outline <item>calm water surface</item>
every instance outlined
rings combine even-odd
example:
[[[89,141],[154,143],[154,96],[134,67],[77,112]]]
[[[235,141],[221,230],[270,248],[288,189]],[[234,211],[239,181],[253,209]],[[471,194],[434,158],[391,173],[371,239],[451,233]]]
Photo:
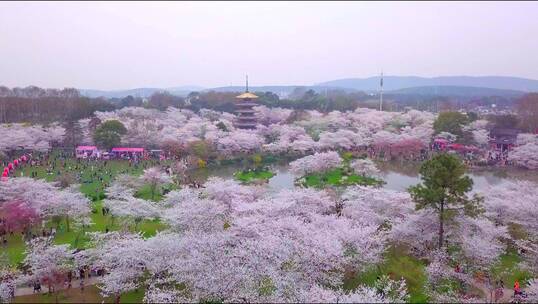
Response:
[[[514,180],[526,180],[538,183],[538,172],[528,170],[513,168],[489,168],[471,171],[468,175],[474,180],[474,190],[480,190],[491,186],[500,185],[506,182]],[[405,191],[410,186],[420,183],[419,168],[420,164],[404,164],[393,162],[388,163],[379,163],[378,166],[381,172],[381,176],[385,182],[384,188],[400,191]],[[290,173],[286,164],[272,165],[273,172],[276,172],[275,176],[270,179],[267,185],[270,190],[277,191],[284,189],[290,189],[294,187],[294,181],[296,177]],[[234,173],[242,168],[237,165],[228,165],[208,170],[208,176],[217,176],[225,178],[232,178]]]

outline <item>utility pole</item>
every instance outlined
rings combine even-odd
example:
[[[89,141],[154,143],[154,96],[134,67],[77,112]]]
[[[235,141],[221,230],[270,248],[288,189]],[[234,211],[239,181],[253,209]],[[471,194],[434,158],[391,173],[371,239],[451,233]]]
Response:
[[[381,72],[380,87],[380,99],[379,110],[382,111],[383,111],[383,72]]]

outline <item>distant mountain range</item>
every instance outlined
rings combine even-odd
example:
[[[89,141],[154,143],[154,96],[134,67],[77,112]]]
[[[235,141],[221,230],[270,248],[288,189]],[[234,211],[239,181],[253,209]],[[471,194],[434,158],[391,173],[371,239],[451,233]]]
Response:
[[[445,86],[475,87],[528,92],[534,92],[538,91],[538,80],[514,77],[494,76],[479,76],[475,77],[469,76],[447,76],[430,78],[413,76],[383,76],[384,85],[384,90],[389,91],[416,87]],[[380,84],[380,76],[365,78],[352,78],[328,81],[316,85],[348,88],[364,91],[378,91]]]
[[[388,91],[386,95],[409,95],[432,96],[441,96],[464,97],[498,96],[505,97],[519,97],[526,93],[522,91],[478,87],[458,86],[423,86],[421,87],[414,87]]]
[[[387,94],[398,95],[406,95],[470,97],[491,96],[516,97],[528,92],[538,92],[538,80],[514,77],[494,76],[447,76],[430,78],[413,76],[384,76],[384,90]],[[254,86],[249,89],[253,91],[269,91],[284,97],[288,95],[297,88],[312,89],[319,93],[329,90],[342,90],[348,92],[355,92],[362,91],[368,93],[375,93],[379,91],[380,81],[380,76],[365,78],[353,78],[334,80],[316,84],[311,86],[298,86],[294,85],[284,86]],[[146,98],[157,92],[162,92],[166,91],[174,95],[185,96],[194,91],[240,92],[244,90],[244,86],[231,86],[211,88],[206,88],[198,86],[179,86],[168,88],[138,88],[127,90],[117,90],[111,91],[84,89],[79,90],[82,95],[90,97],[123,98],[129,95]]]
[[[94,98],[102,97],[109,98],[123,98],[130,95],[136,97],[146,98],[157,92],[167,92],[173,95],[181,96],[185,96],[194,91],[198,91],[205,92],[209,91],[224,92],[241,92],[245,90],[245,86],[230,86],[210,88],[206,88],[194,86],[182,86],[184,87],[162,88],[140,88],[125,90],[103,91],[105,90],[78,89],[83,96]],[[325,86],[253,86],[248,88],[252,92],[272,92],[280,96],[286,96],[298,88],[311,89],[319,93],[323,92],[326,90],[338,90],[348,92],[355,92],[358,90],[346,88]]]
[[[355,92],[359,91],[352,88],[345,88],[333,86],[322,86],[318,85],[310,86],[296,86],[291,85],[289,86],[255,86],[249,87],[249,90],[253,92],[272,92],[279,95],[285,95],[289,94],[298,88],[307,90],[311,89],[319,93],[323,92],[326,90],[339,90],[347,92]],[[207,89],[205,91],[230,92],[240,92],[245,90],[245,86],[228,86],[224,87],[219,87]]]

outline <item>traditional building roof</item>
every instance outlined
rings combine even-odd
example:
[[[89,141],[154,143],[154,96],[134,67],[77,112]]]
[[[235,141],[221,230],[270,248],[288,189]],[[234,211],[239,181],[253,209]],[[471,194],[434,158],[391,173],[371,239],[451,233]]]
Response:
[[[241,99],[254,99],[258,98],[258,96],[247,91],[247,92],[244,93],[236,97],[236,98]]]
[[[493,137],[503,136],[506,137],[517,137],[517,136],[520,132],[520,130],[512,128],[494,128],[490,131],[490,135]]]

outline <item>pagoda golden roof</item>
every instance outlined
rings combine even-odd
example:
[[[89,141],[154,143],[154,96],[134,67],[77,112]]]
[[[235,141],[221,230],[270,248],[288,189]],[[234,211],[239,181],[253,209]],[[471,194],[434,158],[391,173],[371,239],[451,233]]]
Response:
[[[236,98],[243,99],[253,99],[258,98],[258,96],[249,92],[246,92],[242,94],[236,97]]]

